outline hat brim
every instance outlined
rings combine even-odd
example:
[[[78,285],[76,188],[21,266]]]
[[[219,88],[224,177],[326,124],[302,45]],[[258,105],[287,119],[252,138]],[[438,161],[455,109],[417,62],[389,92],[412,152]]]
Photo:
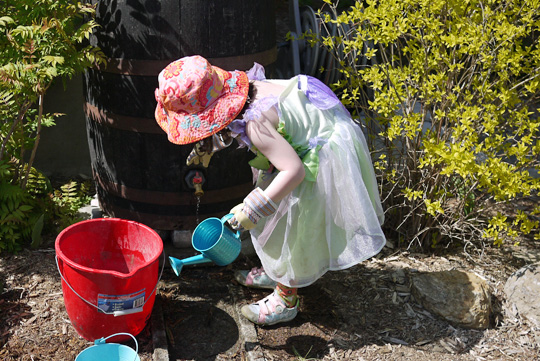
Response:
[[[249,81],[245,72],[239,71],[233,71],[229,72],[213,65],[214,70],[221,73],[224,78],[228,80],[224,83],[227,88],[217,100],[203,111],[195,114],[177,113],[170,111],[165,111],[161,102],[158,102],[155,112],[155,118],[160,127],[167,133],[169,141],[175,144],[183,145],[193,143],[208,137],[218,132],[223,129],[233,121],[243,108],[247,99],[249,87]]]

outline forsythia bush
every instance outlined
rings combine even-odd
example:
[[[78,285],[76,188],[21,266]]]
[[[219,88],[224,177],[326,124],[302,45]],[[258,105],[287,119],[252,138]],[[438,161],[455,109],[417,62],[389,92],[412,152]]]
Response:
[[[387,214],[387,229],[401,240],[423,246],[439,244],[449,245],[455,239],[467,243],[484,238],[500,246],[504,240],[518,241],[521,236],[534,235],[537,240],[540,206],[514,207],[520,200],[537,195],[540,179],[539,99],[540,93],[540,0],[368,0],[358,3],[338,14],[335,3],[325,0],[331,10],[326,14],[319,12],[325,23],[338,27],[339,36],[320,39],[326,47],[340,50],[333,52],[341,64],[342,78],[334,87],[340,92],[343,101],[367,126],[376,166],[382,181],[382,193]]]

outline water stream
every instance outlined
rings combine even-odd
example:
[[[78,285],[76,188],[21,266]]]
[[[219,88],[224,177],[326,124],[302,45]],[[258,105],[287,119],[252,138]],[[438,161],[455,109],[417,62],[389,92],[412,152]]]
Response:
[[[196,196],[196,224],[197,226],[200,222],[199,217],[199,213],[201,198],[200,196]]]

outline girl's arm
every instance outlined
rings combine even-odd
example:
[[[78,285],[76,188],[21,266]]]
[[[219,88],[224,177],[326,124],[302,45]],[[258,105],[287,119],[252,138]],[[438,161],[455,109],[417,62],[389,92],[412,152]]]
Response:
[[[277,132],[275,125],[277,122],[277,114],[266,114],[260,118],[249,121],[246,125],[246,134],[250,139],[252,143],[270,162],[279,172],[268,187],[265,190],[265,194],[276,204],[291,192],[301,183],[305,176],[305,172],[303,164],[291,145]]]

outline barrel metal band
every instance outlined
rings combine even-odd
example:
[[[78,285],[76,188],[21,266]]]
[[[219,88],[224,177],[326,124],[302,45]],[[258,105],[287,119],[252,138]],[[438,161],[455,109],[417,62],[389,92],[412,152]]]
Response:
[[[99,185],[103,189],[109,194],[114,195],[137,202],[150,203],[166,206],[167,205],[173,206],[190,204],[193,200],[193,192],[174,192],[158,191],[132,188],[113,182],[107,180],[103,178],[96,172],[94,172],[94,179]],[[233,200],[239,198],[243,198],[252,187],[252,181],[247,183],[236,185],[222,189],[212,190],[205,190],[205,196],[201,198],[201,204],[210,204]]]
[[[176,214],[172,215],[149,213],[139,210],[133,210],[124,208],[112,202],[106,201],[102,203],[102,207],[105,213],[117,218],[128,219],[145,224],[154,229],[159,230],[193,230],[200,223],[202,215],[196,215],[192,212],[193,215],[184,215]],[[204,218],[213,217],[220,217],[226,212],[220,211],[222,212],[209,213],[205,213]]]
[[[159,126],[157,122],[152,118],[135,117],[116,114],[103,110],[87,102],[83,105],[86,116],[90,119],[98,123],[103,124],[118,129],[130,131],[134,131],[139,133],[158,134],[166,134]]]
[[[143,60],[119,58],[109,58],[105,67],[98,68],[99,70],[110,73],[130,75],[141,76],[157,76],[168,64],[177,59],[159,60]],[[277,46],[261,52],[250,54],[227,57],[217,57],[219,58],[208,57],[207,59],[211,64],[222,68],[226,70],[246,70],[251,68],[255,62],[265,66],[275,63],[277,59]]]

